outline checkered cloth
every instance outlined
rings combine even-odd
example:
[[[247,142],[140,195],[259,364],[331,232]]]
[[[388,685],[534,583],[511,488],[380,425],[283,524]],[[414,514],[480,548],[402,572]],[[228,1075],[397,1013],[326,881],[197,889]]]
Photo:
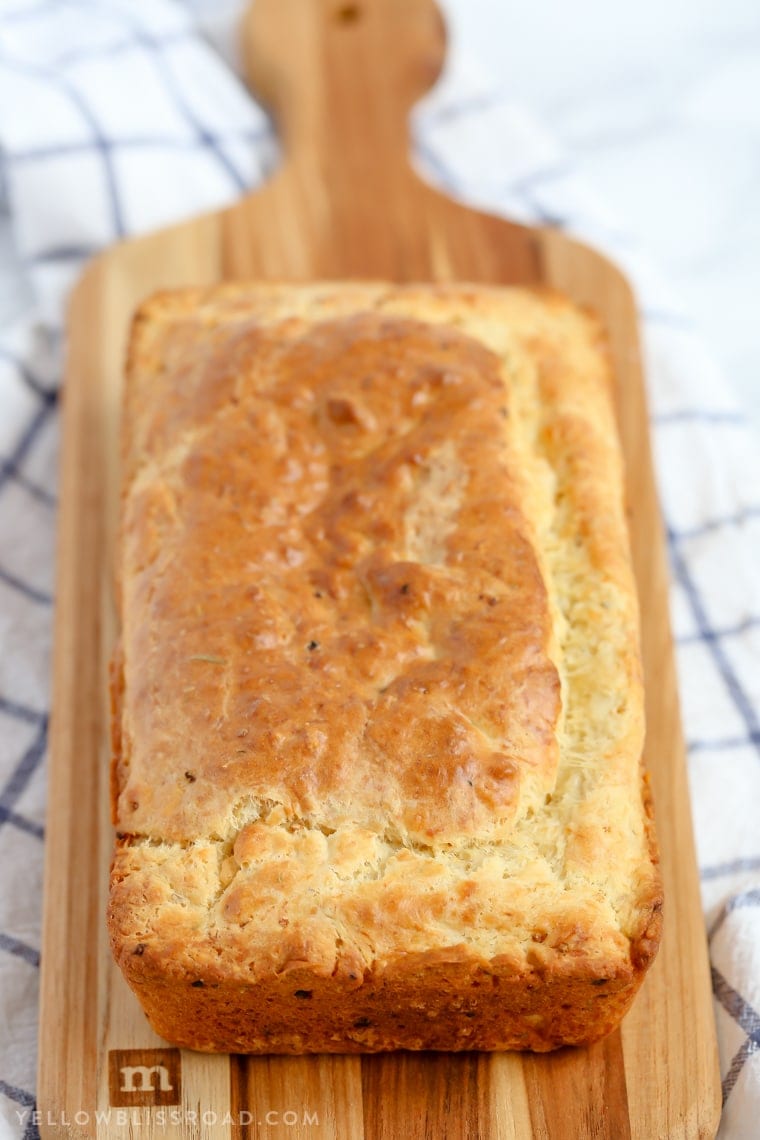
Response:
[[[15,320],[0,331],[0,868],[0,1139],[37,1136],[33,1119],[47,716],[52,599],[62,308],[67,289],[88,256],[116,239],[227,203],[261,180],[276,151],[269,124],[230,69],[197,32],[201,0],[183,9],[166,0],[6,0],[0,13],[0,210],[9,213],[20,271]],[[697,839],[721,1048],[725,1108],[722,1137],[755,1137],[760,1111],[760,837],[756,823],[760,786],[760,469],[756,442],[685,315],[618,225],[590,195],[570,160],[528,113],[462,66],[454,44],[448,78],[414,115],[418,162],[430,178],[461,199],[522,220],[564,227],[608,251],[632,277],[642,305],[656,461],[670,544],[672,600]],[[237,5],[205,4],[217,19]]]

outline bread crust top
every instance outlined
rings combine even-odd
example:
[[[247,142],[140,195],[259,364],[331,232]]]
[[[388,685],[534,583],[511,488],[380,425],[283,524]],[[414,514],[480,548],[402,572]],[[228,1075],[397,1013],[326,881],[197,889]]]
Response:
[[[660,891],[651,821],[642,799],[640,762],[644,728],[636,595],[631,571],[606,348],[595,320],[555,295],[514,289],[347,284],[232,286],[157,295],[140,308],[131,338],[126,403],[119,598],[121,642],[114,669],[114,818],[120,834],[112,882],[111,929],[121,953],[147,946],[146,969],[199,967],[247,979],[300,968],[358,978],[405,955],[448,956],[613,976],[652,956]]]

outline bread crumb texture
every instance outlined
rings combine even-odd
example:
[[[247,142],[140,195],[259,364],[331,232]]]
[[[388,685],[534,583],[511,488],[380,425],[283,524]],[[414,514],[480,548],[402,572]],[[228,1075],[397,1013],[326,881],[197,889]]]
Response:
[[[503,288],[328,283],[319,285],[233,285],[156,295],[135,317],[129,353],[118,596],[122,635],[112,668],[114,817],[118,835],[112,871],[109,919],[115,956],[159,1032],[178,1043],[204,1049],[285,1052],[406,1048],[546,1048],[592,1040],[615,1026],[632,999],[659,942],[660,886],[648,794],[641,768],[644,727],[637,605],[626,532],[621,464],[605,342],[595,320],[555,294]]]

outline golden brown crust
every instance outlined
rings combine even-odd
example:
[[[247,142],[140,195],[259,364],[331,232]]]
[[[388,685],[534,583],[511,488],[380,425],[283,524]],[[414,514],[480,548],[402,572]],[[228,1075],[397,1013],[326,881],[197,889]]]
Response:
[[[120,835],[114,858],[109,919],[116,957],[158,1031],[181,1044],[214,1050],[299,1052],[402,1048],[546,1048],[592,1040],[613,1028],[630,1003],[659,942],[660,889],[648,791],[640,776],[643,716],[636,605],[622,504],[622,483],[604,344],[594,321],[555,295],[470,287],[398,287],[355,283],[317,286],[229,286],[157,296],[137,314],[130,347],[126,407],[120,596],[122,649],[113,669],[115,818]]]
[[[381,973],[344,978],[318,977],[304,967],[248,986],[210,978],[168,976],[165,960],[155,972],[139,955],[119,960],[126,977],[145,1007],[155,1031],[174,1044],[203,1051],[225,1051],[246,1053],[373,1052],[399,1049],[488,1050],[526,1049],[542,1052],[566,1045],[587,1045],[615,1029],[632,1002],[643,976],[644,965],[615,973],[595,970],[582,963],[568,971],[515,971],[510,963],[476,964],[454,946],[450,951],[401,956]]]

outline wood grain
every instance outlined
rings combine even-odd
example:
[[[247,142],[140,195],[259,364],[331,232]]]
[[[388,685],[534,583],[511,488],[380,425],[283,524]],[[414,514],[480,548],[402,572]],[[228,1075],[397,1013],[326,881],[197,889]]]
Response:
[[[278,1135],[376,1140],[396,1138],[592,1138],[644,1140],[714,1136],[720,1106],[717,1056],[667,604],[667,562],[652,470],[634,299],[623,276],[601,256],[554,231],[526,229],[455,204],[419,179],[409,165],[407,119],[410,106],[435,79],[443,58],[443,29],[432,0],[258,0],[243,30],[249,74],[274,111],[284,142],[284,162],[270,183],[232,208],[117,247],[90,263],[71,299],[65,389],[42,985],[39,1096],[45,1138],[60,1135],[61,1113],[70,1121],[69,1136],[245,1140]],[[598,311],[609,329],[617,379],[617,407],[626,462],[631,534],[642,610],[648,725],[646,754],[655,796],[666,893],[665,935],[660,955],[621,1031],[590,1050],[564,1051],[553,1056],[424,1054],[358,1058],[228,1058],[182,1053],[181,1122],[159,1121],[157,1108],[136,1108],[125,1123],[109,1112],[108,1051],[161,1048],[109,957],[103,918],[112,835],[106,801],[108,763],[106,670],[115,630],[112,583],[118,475],[116,462],[123,355],[129,318],[138,300],[158,288],[239,278],[303,279],[348,277],[551,284]]]

